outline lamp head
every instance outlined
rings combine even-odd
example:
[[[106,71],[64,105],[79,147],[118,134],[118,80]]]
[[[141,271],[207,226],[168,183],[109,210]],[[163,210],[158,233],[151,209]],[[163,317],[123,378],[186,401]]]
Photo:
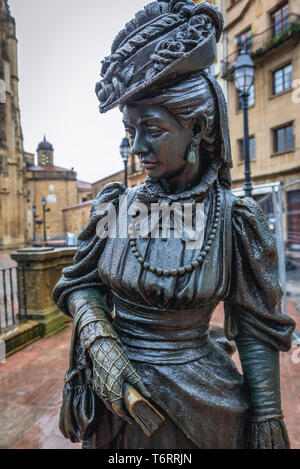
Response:
[[[254,72],[255,66],[253,61],[245,48],[243,48],[240,52],[234,68],[234,78],[236,87],[238,91],[241,96],[249,95],[249,93],[254,81]]]
[[[120,147],[120,154],[125,164],[128,160],[131,152],[130,147],[130,145],[126,136],[122,140]]]

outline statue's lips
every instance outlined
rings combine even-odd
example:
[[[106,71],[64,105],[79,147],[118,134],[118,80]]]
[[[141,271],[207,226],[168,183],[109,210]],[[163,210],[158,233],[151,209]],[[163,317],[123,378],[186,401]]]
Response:
[[[155,168],[159,162],[157,161],[159,160],[144,160],[142,161],[141,162],[142,166],[146,169],[150,170]]]

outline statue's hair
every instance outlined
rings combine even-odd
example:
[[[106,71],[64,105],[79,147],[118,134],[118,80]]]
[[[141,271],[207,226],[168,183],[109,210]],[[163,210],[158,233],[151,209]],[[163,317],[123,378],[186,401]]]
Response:
[[[196,74],[164,90],[158,95],[141,100],[144,104],[158,105],[162,106],[172,113],[180,123],[182,127],[186,128],[193,126],[202,127],[203,117],[207,122],[207,129],[203,137],[201,146],[212,154],[215,150],[217,134],[216,116],[218,112],[213,93],[208,82],[202,74]]]

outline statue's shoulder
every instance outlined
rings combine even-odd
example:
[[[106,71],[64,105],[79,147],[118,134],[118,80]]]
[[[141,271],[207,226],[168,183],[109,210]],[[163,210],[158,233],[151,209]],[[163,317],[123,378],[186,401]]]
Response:
[[[121,182],[113,182],[106,184],[98,193],[95,199],[95,201],[100,202],[102,203],[106,198],[112,199],[121,195],[125,193],[126,189],[125,185]]]
[[[235,234],[241,241],[244,245],[249,247],[249,239],[255,240],[255,244],[253,241],[253,246],[260,246],[266,252],[275,252],[275,243],[274,238],[269,226],[269,223],[263,211],[258,202],[251,197],[246,197],[242,199],[236,196],[228,189],[227,197],[230,202],[230,213],[228,218],[230,223],[232,224],[233,231]]]
[[[249,197],[241,198],[237,196],[229,189],[224,188],[224,196],[227,204],[231,209],[233,213],[233,216],[238,214],[240,215],[244,214],[245,216],[250,214],[255,216],[262,213],[262,209],[255,199]]]

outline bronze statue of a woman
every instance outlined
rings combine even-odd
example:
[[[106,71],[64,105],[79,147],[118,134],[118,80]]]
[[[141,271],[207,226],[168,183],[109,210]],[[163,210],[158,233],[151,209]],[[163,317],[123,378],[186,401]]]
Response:
[[[103,61],[102,80],[95,86],[102,114],[119,105],[123,115],[123,122],[130,139],[132,152],[139,157],[148,175],[146,183],[128,190],[120,183],[108,184],[94,201],[89,222],[80,236],[73,266],[65,269],[54,291],[54,298],[61,311],[74,317],[74,338],[72,348],[72,367],[67,375],[64,405],[61,416],[61,430],[73,441],[84,440],[83,448],[218,449],[257,448],[288,449],[289,442],[281,408],[280,389],[279,352],[289,350],[295,323],[280,311],[282,292],[278,282],[276,249],[273,238],[262,212],[252,198],[238,199],[230,191],[230,169],[232,165],[226,103],[221,88],[208,71],[215,59],[217,42],[222,34],[223,20],[220,11],[209,3],[194,4],[192,0],[158,0],[147,5],[118,35],[112,45],[111,55]],[[202,244],[191,249],[189,236],[138,236],[136,217],[129,211],[132,206],[151,208],[155,204],[183,208],[187,203],[192,209],[193,227],[197,221],[197,206],[203,203],[204,238]],[[165,418],[150,438],[130,416],[124,400],[125,389],[129,384]],[[225,333],[228,340],[236,343],[243,369],[242,377],[221,343],[210,332],[209,323],[215,308],[221,301],[225,306]],[[124,214],[124,202],[128,211],[128,236],[107,236],[110,215],[103,207],[113,207],[118,225],[121,209]],[[76,377],[81,376],[77,387],[70,384]],[[90,385],[89,395],[84,394]]]

